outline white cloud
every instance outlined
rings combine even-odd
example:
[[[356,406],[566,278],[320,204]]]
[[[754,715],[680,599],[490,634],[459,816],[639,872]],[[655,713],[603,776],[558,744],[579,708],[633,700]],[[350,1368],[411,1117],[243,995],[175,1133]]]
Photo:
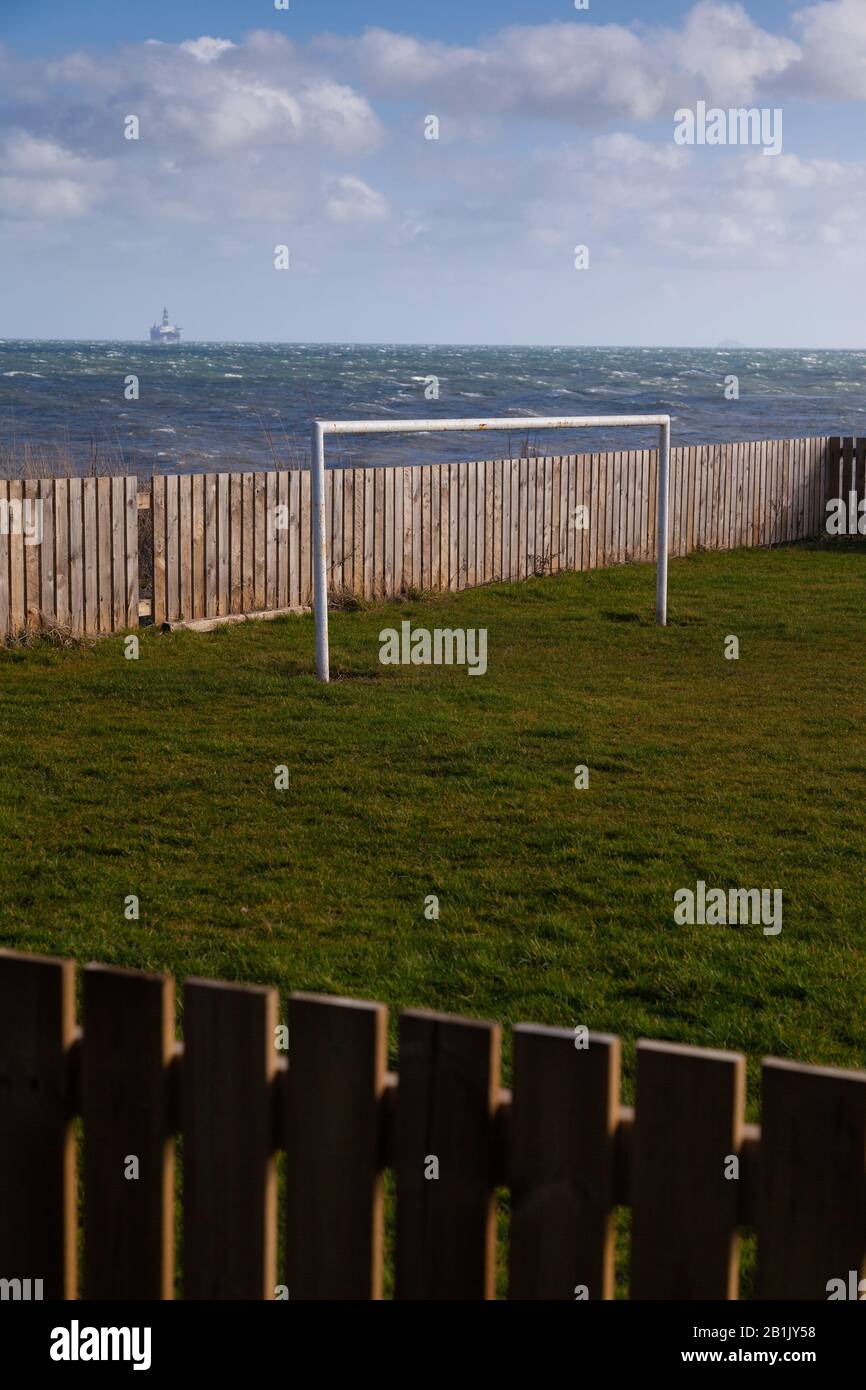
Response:
[[[321,50],[358,75],[369,92],[386,96],[424,96],[450,110],[483,114],[510,114],[595,124],[613,116],[638,122],[652,120],[683,101],[702,97],[727,104],[750,100],[757,91],[797,71],[802,55],[797,42],[761,28],[740,3],[699,0],[678,30],[580,20],[508,27],[474,47],[452,46],[372,28],[356,39],[323,41]]]
[[[753,21],[742,4],[720,3],[716,0],[701,0],[687,16],[681,32],[672,39],[670,69],[700,80],[702,93],[707,99],[724,104],[750,100],[762,89],[797,67],[801,59],[801,48],[790,39],[767,32]]]
[[[804,57],[802,81],[814,93],[862,102],[866,97],[863,75],[866,68],[866,3],[862,0],[821,0],[821,2],[803,7],[794,14],[793,23],[801,41]]]
[[[382,221],[388,217],[388,207],[386,199],[357,176],[345,175],[336,179],[327,201],[327,212],[330,219],[338,223],[352,224]]]
[[[95,206],[105,189],[110,167],[107,161],[96,161],[81,157],[55,142],[35,137],[25,131],[10,131],[0,145],[0,207],[5,208],[7,215],[16,218],[49,218],[80,217]]]
[[[189,53],[198,61],[204,63],[210,63],[218,60],[223,53],[236,47],[231,41],[207,36],[203,36],[198,39],[185,41],[180,44],[181,50]]]
[[[673,110],[700,97],[725,106],[819,87],[821,65],[847,63],[844,89],[861,99],[860,65],[866,62],[866,0],[830,0],[801,7],[793,17],[798,42],[758,25],[744,4],[699,0],[677,29],[596,22],[594,18],[503,29],[475,45],[451,45],[373,28],[354,38],[323,37],[303,47],[274,31],[255,31],[237,43],[205,35],[177,44],[153,41],[104,54],[77,52],[46,61],[22,61],[0,47],[0,178],[4,179],[0,216],[61,221],[100,212],[99,237],[149,227],[169,235],[174,224],[213,227],[257,244],[295,237],[320,250],[343,244],[352,227],[376,227],[381,255],[461,255],[509,264],[553,264],[579,241],[595,238],[600,257],[688,261],[749,255],[757,262],[795,259],[805,243],[820,244],[828,255],[862,249],[866,184],[863,165],[802,158],[791,151],[770,161],[748,150],[713,152],[678,148],[673,141]],[[424,142],[421,117],[428,112],[443,116],[441,142]],[[406,106],[386,124],[374,105],[398,97]],[[141,140],[123,140],[123,116],[139,115]],[[663,121],[670,138],[642,139],[641,125]],[[538,118],[558,123],[567,136],[538,135]]]

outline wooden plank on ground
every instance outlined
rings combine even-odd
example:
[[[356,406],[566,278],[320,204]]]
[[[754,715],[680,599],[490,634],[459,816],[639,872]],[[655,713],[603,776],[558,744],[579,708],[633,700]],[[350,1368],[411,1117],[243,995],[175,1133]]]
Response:
[[[741,1149],[745,1087],[745,1059],[740,1055],[642,1040],[637,1047],[636,1111],[632,1148],[631,1199],[632,1208],[631,1297],[635,1299],[681,1300],[736,1298],[738,1285],[737,1180],[726,1176],[726,1165]]]
[[[74,1038],[75,978],[73,962],[0,949],[0,1075],[4,1080],[0,1108],[0,1269],[3,1278],[40,1279],[46,1301],[77,1298],[77,1259],[76,1158],[71,1099],[68,1092],[68,1051]]]
[[[188,979],[184,990],[183,1129],[184,1275],[185,1297],[193,1299],[273,1299],[276,1281],[276,1187],[272,1129],[272,1086],[276,1065],[275,1029],[278,1022],[278,997],[275,989]]]
[[[409,1010],[401,1015],[399,1034],[399,1101],[397,1117],[396,1185],[397,1189],[396,1292],[397,1299],[473,1300],[493,1298],[494,1286],[495,1201],[493,1192],[494,1112],[499,1086],[500,1031],[498,1025]]]
[[[89,964],[83,974],[84,1027],[83,1032],[82,1089],[84,1132],[84,1227],[86,1235],[85,1299],[160,1300],[174,1296],[174,1144],[170,1133],[169,1068],[174,1046],[174,982],[170,977]]]
[[[815,1067],[772,1059],[763,1063],[757,1231],[757,1297],[776,1300],[827,1300],[836,1287],[827,1288],[830,1280],[842,1280],[847,1287],[853,1270],[857,1281],[866,1275],[866,1178],[863,1171],[866,1152],[866,1072]]]
[[[620,1043],[616,1037],[590,1034],[587,1047],[577,1048],[575,1035],[570,1030],[520,1025],[513,1030],[513,1071],[509,1179],[511,1193],[510,1298],[573,1301],[577,1298],[612,1299],[614,1280],[614,1226],[613,1183],[615,1134],[619,1111],[620,1073]]]
[[[307,994],[292,994],[289,1012],[290,1065],[287,1077],[285,1131],[287,1138],[286,1177],[286,1282],[290,1299],[363,1300],[382,1298],[383,1213],[380,1123],[386,1072],[387,1010],[383,1005]]]

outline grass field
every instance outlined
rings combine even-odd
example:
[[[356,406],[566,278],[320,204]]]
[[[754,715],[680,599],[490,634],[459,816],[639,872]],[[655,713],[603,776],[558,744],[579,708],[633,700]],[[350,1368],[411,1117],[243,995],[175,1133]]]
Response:
[[[839,543],[692,556],[670,564],[670,627],[653,626],[654,568],[641,566],[540,579],[331,616],[333,684],[313,680],[313,628],[307,616],[204,633],[143,633],[139,661],[124,660],[121,637],[67,652],[43,645],[0,652],[0,941],[4,945],[129,965],[334,992],[513,1021],[537,1021],[746,1051],[751,1059],[752,1112],[756,1061],[763,1053],[861,1067],[866,1056],[866,933],[861,906],[866,872],[866,737],[864,731],[866,547]],[[487,627],[490,669],[482,679],[455,668],[380,666],[378,633],[409,618],[416,627]],[[702,878],[709,886],[782,888],[784,930],[769,938],[756,926],[676,926],[672,895]],[[440,899],[440,920],[425,920],[424,901],[432,893]],[[123,917],[128,894],[141,898],[140,922]],[[724,660],[726,635],[740,637],[740,660]],[[590,767],[589,790],[573,787],[578,763]],[[273,787],[278,764],[291,769],[288,791]]]

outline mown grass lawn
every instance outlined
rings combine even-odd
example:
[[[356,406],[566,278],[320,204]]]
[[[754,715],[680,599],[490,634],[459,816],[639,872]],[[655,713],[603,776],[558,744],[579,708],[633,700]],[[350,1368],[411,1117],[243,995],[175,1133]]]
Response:
[[[248,624],[207,634],[145,632],[139,661],[124,660],[121,637],[67,652],[41,647],[0,652],[0,941],[3,945],[142,967],[353,995],[500,1019],[544,1022],[746,1051],[754,1065],[766,1053],[837,1065],[866,1063],[866,737],[864,733],[866,547],[841,543],[693,556],[671,563],[669,629],[653,626],[654,568],[642,566],[540,579],[331,616],[333,684],[314,681],[311,618]],[[406,619],[418,627],[487,627],[490,669],[482,679],[453,668],[380,666],[378,633]],[[712,886],[782,888],[783,932],[767,938],[758,926],[677,926],[672,895],[700,879]],[[141,898],[140,922],[123,917],[128,894]],[[740,660],[724,659],[726,635],[739,636]],[[590,767],[589,790],[573,787],[578,763]],[[278,764],[290,768],[290,790],[273,787]],[[430,893],[441,901],[439,921],[423,915]]]

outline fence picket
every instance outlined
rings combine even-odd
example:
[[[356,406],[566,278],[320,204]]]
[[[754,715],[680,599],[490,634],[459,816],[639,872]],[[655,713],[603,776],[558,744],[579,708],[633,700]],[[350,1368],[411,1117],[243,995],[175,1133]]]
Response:
[[[277,992],[270,988],[224,985],[213,981],[187,980],[184,993],[184,1024],[185,1044],[183,1070],[184,1287],[187,1299],[270,1299],[276,1295],[276,1185],[272,1129],[272,1083],[276,1068]]]
[[[631,1296],[640,1299],[729,1299],[736,1296],[738,1273],[737,1182],[725,1173],[731,1156],[738,1156],[742,1141],[746,1059],[738,1055],[661,1043],[639,1042],[637,1052],[636,1106],[632,1156],[631,1198],[632,1208]]]
[[[399,1099],[397,1123],[396,1179],[397,1191],[396,1294],[399,1299],[490,1299],[493,1295],[495,1216],[493,1185],[494,1106],[499,1086],[500,1031],[497,1025],[410,1010],[401,1015],[399,1033]],[[438,1166],[438,1180],[427,1180],[424,1172],[435,1159]]]
[[[383,1227],[382,1167],[380,1137],[381,1106],[385,1082],[387,1011],[383,1005],[300,993],[291,995],[289,1016],[290,1066],[287,1076],[285,1125],[286,1143],[287,1259],[286,1282],[291,1299],[376,1299],[382,1297]]]
[[[84,1150],[84,1219],[87,1236],[84,1295],[88,1299],[168,1299],[174,1295],[174,1152],[169,1130],[169,1066],[174,1046],[174,983],[172,978],[89,964],[83,972],[84,1031],[82,1049],[82,1112],[87,1140]],[[130,1179],[130,1160],[137,1160],[137,1169]]]
[[[75,965],[70,961],[0,950],[0,1075],[4,1080],[0,1108],[0,1269],[7,1278],[37,1278],[43,1280],[43,1297],[48,1300],[77,1298],[76,1149],[68,1085],[69,1075],[68,1053],[74,1037],[75,999]]]
[[[830,1279],[848,1281],[850,1270],[863,1274],[866,1243],[866,1185],[863,1160],[866,1153],[866,1072],[843,1071],[768,1059],[762,1068],[762,1123],[757,1228],[758,1249],[757,1296],[763,1299],[828,1299]]]
[[[614,1274],[613,1153],[620,1094],[620,1044],[617,1038],[591,1034],[587,1048],[576,1048],[574,1034],[568,1030],[520,1025],[513,1030],[513,1093],[510,1132],[511,1235],[509,1297],[517,1299],[574,1300],[580,1285],[586,1288],[589,1299],[612,1299]]]

